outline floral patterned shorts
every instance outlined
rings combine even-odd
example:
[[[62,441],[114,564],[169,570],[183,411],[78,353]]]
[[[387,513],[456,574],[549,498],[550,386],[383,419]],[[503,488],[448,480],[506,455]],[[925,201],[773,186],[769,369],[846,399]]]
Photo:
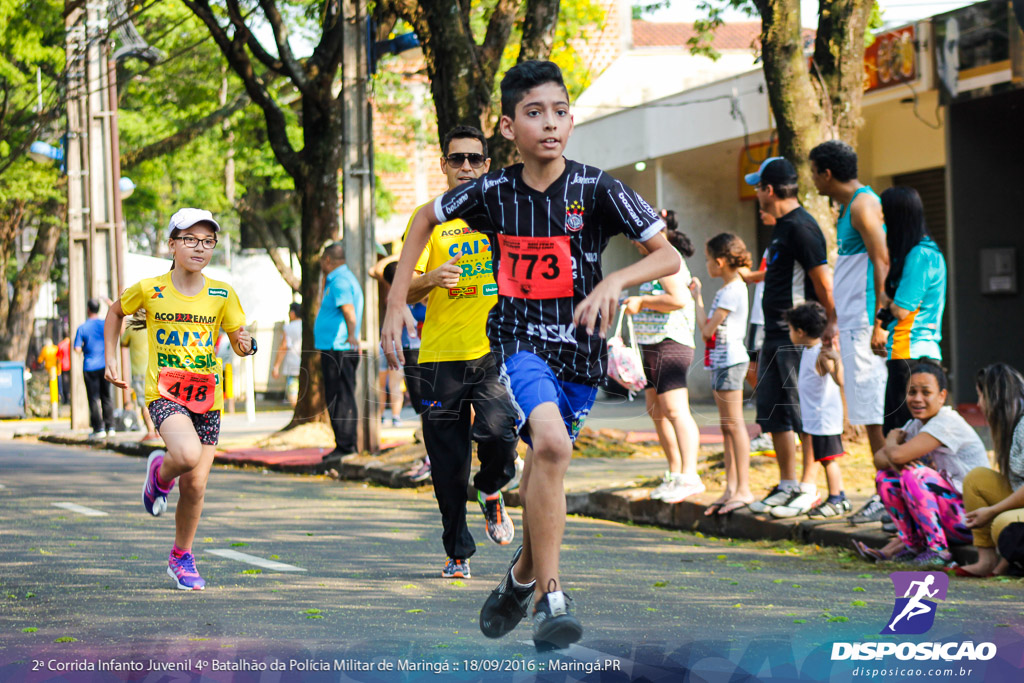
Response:
[[[220,410],[210,411],[204,414],[194,413],[185,407],[167,399],[161,398],[151,402],[148,406],[155,428],[159,433],[161,424],[170,416],[180,414],[190,418],[201,443],[205,445],[214,445],[218,443],[220,428]]]

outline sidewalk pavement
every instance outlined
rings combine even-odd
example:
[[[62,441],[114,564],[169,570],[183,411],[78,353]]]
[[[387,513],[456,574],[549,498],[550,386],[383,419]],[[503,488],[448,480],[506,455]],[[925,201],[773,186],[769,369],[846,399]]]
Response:
[[[806,518],[782,520],[740,509],[726,516],[704,516],[705,509],[720,492],[712,490],[672,505],[648,498],[652,488],[658,484],[666,464],[641,399],[631,402],[615,398],[598,401],[587,421],[590,436],[599,441],[611,441],[630,454],[626,457],[574,457],[565,480],[568,513],[603,519],[695,531],[711,536],[760,540],[792,539],[812,544],[850,548],[854,539],[878,548],[889,539],[877,523],[853,527],[846,519],[813,521]],[[257,443],[283,428],[291,419],[291,410],[260,410],[255,423],[249,423],[244,413],[224,414],[216,464],[249,467],[313,476],[324,455],[333,449],[333,444],[277,451],[258,447]],[[339,471],[330,473],[333,478],[364,481],[393,488],[429,486],[430,482],[411,482],[409,472],[425,454],[418,437],[419,420],[410,409],[404,410],[402,427],[381,427],[382,452],[379,456],[353,455],[344,458]],[[159,442],[139,443],[139,433],[119,433],[103,440],[89,441],[87,431],[73,432],[67,420],[0,421],[0,440],[25,437],[53,443],[99,448],[142,457],[163,445]],[[722,439],[714,405],[692,405],[691,410],[701,430],[701,462],[720,449]],[[954,547],[954,555],[961,564],[974,560],[974,546]],[[518,491],[505,492],[507,505],[522,506]],[[866,500],[867,493],[849,495],[854,511]],[[747,410],[748,429],[753,437],[759,433],[751,410]]]

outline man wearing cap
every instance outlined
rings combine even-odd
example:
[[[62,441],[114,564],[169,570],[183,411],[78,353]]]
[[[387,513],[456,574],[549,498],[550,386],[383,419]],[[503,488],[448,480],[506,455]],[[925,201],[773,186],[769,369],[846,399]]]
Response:
[[[762,303],[764,318],[764,342],[759,357],[756,397],[757,420],[763,432],[771,433],[780,470],[780,482],[763,500],[750,505],[752,511],[761,513],[779,505],[795,509],[797,514],[807,513],[817,502],[813,453],[809,436],[801,436],[803,459],[802,481],[796,481],[796,451],[795,434],[802,431],[797,382],[802,349],[791,343],[784,312],[809,300],[819,301],[826,309],[828,325],[823,335],[823,345],[831,346],[836,335],[836,319],[832,293],[832,277],[828,265],[825,239],[816,221],[799,203],[797,173],[792,164],[780,156],[765,160],[758,172],[745,176],[746,183],[755,186],[760,209],[775,220],[768,251]]]
[[[356,452],[358,416],[355,391],[357,370],[360,358],[359,336],[364,304],[364,296],[359,282],[347,266],[344,248],[342,242],[334,242],[325,248],[320,260],[321,271],[324,276],[323,296],[314,326],[314,344],[320,356],[326,405],[335,437],[336,449],[323,457],[324,465],[336,465],[341,456]]]

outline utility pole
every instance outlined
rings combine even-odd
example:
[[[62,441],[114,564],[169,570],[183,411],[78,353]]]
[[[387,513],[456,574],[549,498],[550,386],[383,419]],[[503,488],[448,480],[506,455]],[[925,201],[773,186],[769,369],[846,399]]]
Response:
[[[69,332],[72,337],[85,319],[85,302],[90,298],[116,299],[124,285],[124,254],[123,221],[119,186],[120,174],[117,124],[116,69],[110,55],[110,31],[108,0],[65,0],[68,141],[67,146],[69,249]],[[71,423],[73,430],[88,427],[89,418],[80,357],[72,352]],[[126,353],[122,351],[122,377],[131,372]],[[117,393],[117,405],[123,405],[124,395]]]
[[[89,235],[87,231],[88,217],[88,177],[85,165],[85,143],[88,131],[86,62],[87,38],[85,15],[86,11],[78,0],[65,0],[67,99],[67,128],[66,158],[68,181],[69,265],[69,334],[73,340],[76,331],[85,319],[85,303],[89,296],[86,280]],[[71,352],[71,425],[74,430],[88,427],[88,407],[84,389],[82,359],[78,354]]]
[[[343,190],[342,213],[343,237],[347,264],[364,287],[364,316],[361,336],[366,353],[357,375],[356,397],[359,410],[360,427],[357,438],[359,450],[377,454],[380,449],[380,441],[376,386],[379,352],[378,283],[367,275],[376,261],[372,119],[368,95],[370,85],[367,43],[369,38],[367,0],[342,0],[344,26],[342,71],[343,125]]]

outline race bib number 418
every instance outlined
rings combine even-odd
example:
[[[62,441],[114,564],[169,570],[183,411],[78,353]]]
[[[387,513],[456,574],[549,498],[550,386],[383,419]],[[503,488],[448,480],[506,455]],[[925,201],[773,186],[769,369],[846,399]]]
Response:
[[[158,389],[161,397],[172,401],[187,408],[193,413],[204,414],[213,407],[215,396],[216,378],[214,374],[201,374],[179,369],[163,368],[159,372]]]
[[[573,287],[570,244],[570,236],[536,237],[498,235],[500,246],[500,264],[496,280],[499,294],[507,297],[530,299],[547,299],[573,296]]]

